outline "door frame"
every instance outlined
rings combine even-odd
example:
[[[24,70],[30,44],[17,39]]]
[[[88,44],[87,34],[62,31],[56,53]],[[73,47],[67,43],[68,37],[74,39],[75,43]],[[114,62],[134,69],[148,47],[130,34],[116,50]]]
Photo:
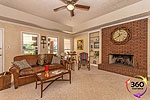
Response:
[[[100,30],[102,30],[99,28],[99,29],[93,30],[88,32],[88,53],[90,55],[90,34],[95,33],[95,32],[98,32],[100,37]],[[98,64],[91,64],[92,66],[98,66]],[[99,53],[101,51],[99,46]],[[100,38],[99,39],[100,39]],[[101,41],[101,40],[100,41]]]
[[[59,48],[59,36],[47,35],[46,34],[46,38],[47,46],[48,46],[48,37],[57,38],[57,55],[61,54],[58,52],[60,51]],[[47,48],[47,54],[48,52],[48,47]]]
[[[4,70],[5,66],[4,68],[4,28],[0,28],[1,31],[2,29],[2,66],[3,64],[2,68],[2,72],[4,72],[5,68]]]

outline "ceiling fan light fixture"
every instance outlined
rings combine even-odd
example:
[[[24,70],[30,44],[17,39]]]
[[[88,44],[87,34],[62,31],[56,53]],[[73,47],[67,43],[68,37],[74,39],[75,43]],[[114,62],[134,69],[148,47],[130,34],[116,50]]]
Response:
[[[67,9],[70,10],[74,10],[75,6],[73,4],[69,4],[68,6],[67,4]]]
[[[71,16],[71,17],[75,16],[75,12],[74,14],[76,8],[79,9],[88,11],[90,8],[90,6],[79,4],[75,4],[80,0],[59,0],[65,4],[64,6],[61,6],[57,8],[53,9],[55,13],[56,12],[62,10],[67,9]]]

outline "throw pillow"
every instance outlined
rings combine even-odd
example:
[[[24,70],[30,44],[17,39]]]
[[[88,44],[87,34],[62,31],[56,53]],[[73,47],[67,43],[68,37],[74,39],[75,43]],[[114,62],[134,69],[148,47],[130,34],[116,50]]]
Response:
[[[50,60],[48,55],[46,53],[45,55],[45,62],[46,64],[50,64],[51,61]]]
[[[59,57],[53,56],[52,63],[53,64],[60,64],[60,62],[61,58]]]
[[[12,62],[12,64],[13,64],[19,67],[21,71],[21,69],[22,69],[31,67],[25,59],[24,60]]]
[[[38,55],[37,64],[43,66],[45,62],[46,56],[45,54],[40,54]]]

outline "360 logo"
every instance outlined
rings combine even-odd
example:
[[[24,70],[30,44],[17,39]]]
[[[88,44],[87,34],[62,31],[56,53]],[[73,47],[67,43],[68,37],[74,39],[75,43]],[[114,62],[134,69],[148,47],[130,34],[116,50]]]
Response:
[[[139,75],[136,75],[138,76],[134,76],[139,78],[143,80],[135,79],[133,79],[129,78],[126,82],[126,86],[128,91],[134,95],[136,97],[141,98],[141,96],[145,94],[147,90],[147,78]]]
[[[131,87],[144,87],[144,82],[131,82]]]

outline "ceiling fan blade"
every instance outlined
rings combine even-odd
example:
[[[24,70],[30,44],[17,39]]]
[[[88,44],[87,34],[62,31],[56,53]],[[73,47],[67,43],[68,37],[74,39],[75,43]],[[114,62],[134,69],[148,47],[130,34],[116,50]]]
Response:
[[[55,8],[54,11],[56,12],[60,10],[66,9],[67,6],[60,6],[62,7]]]
[[[80,0],[72,0],[72,2],[76,3],[77,2]]]
[[[80,9],[89,10],[90,8],[90,6],[80,5],[81,4],[76,4],[75,7]]]
[[[65,0],[59,0],[61,1],[66,4],[67,4],[67,1]]]
[[[72,18],[74,15],[74,10],[72,10],[70,12]]]

